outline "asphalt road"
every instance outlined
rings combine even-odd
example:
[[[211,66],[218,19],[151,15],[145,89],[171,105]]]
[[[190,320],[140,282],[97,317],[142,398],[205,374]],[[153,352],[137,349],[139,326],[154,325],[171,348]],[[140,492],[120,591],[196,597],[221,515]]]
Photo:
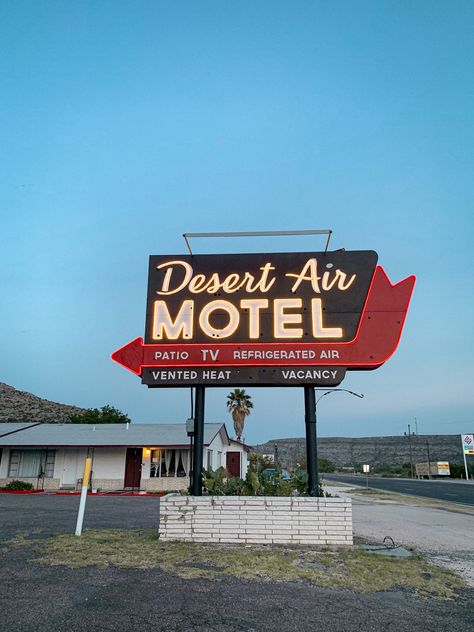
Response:
[[[0,540],[12,537],[18,533],[34,533],[40,531],[47,534],[74,533],[76,525],[80,496],[50,495],[36,494],[26,495],[0,494]],[[127,497],[88,496],[86,506],[83,529],[159,529],[159,496]]]
[[[368,483],[371,488],[406,494],[474,506],[474,482],[458,482],[451,480],[439,481],[441,480],[428,480],[406,479],[388,478],[373,476],[369,476]],[[365,486],[366,482],[366,475],[352,475],[324,474],[324,478],[328,480]]]
[[[32,549],[12,548],[2,543],[16,533],[35,534],[37,538],[64,531],[73,532],[79,498],[59,496],[17,496],[0,494],[0,632],[88,632],[92,630],[130,632],[266,632],[276,630],[283,632],[414,632],[451,632],[455,630],[472,630],[472,591],[465,590],[454,603],[417,598],[403,589],[366,595],[340,590],[321,589],[303,582],[260,582],[224,577],[215,581],[199,579],[186,580],[157,569],[90,568],[47,567],[35,562]],[[88,498],[84,528],[104,529],[109,528],[152,528],[157,525],[158,498],[125,498],[98,497]]]

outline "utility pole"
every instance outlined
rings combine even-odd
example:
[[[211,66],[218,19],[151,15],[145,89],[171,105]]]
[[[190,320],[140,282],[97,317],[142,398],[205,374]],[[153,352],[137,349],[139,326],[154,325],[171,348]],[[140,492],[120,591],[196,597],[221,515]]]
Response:
[[[430,481],[431,477],[431,466],[430,455],[429,440],[427,440],[426,443],[427,450],[428,464],[428,478]]]
[[[411,479],[413,479],[414,478],[413,461],[412,446],[411,439],[414,434],[414,433],[411,432],[411,427],[409,423],[408,425],[408,433],[404,431],[404,435],[408,438],[409,442],[410,463]]]

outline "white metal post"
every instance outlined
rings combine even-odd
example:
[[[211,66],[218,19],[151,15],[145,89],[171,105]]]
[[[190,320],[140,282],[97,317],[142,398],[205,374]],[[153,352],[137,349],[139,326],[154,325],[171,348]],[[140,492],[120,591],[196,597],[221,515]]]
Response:
[[[466,453],[464,447],[464,435],[461,435],[462,448],[464,461],[465,471],[466,480],[470,480],[469,479],[467,464]]]
[[[368,464],[363,464],[362,468],[364,473],[366,473],[366,489],[370,488],[369,487],[368,482],[368,474],[370,471],[370,465]]]
[[[86,502],[89,483],[91,468],[92,461],[91,457],[87,457],[85,461],[84,472],[83,477],[81,494],[79,507],[76,528],[75,535],[80,536],[82,532],[82,528]]]

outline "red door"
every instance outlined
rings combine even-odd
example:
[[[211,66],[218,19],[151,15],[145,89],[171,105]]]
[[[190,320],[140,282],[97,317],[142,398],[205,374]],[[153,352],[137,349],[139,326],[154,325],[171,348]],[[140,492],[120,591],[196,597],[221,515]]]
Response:
[[[127,448],[124,487],[127,488],[139,488],[141,479],[142,452],[142,448]]]
[[[240,477],[241,475],[240,452],[229,452],[229,450],[226,454],[226,468],[230,475]]]

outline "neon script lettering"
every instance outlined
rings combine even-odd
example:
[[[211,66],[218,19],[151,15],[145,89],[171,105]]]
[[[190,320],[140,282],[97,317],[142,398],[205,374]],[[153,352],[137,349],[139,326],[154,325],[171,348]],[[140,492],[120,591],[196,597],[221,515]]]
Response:
[[[252,294],[256,292],[267,293],[275,283],[276,277],[269,274],[276,269],[269,261],[259,268],[259,275],[257,276],[247,271],[242,274],[233,273],[221,279],[218,272],[212,273],[208,278],[202,273],[194,275],[193,268],[190,263],[182,260],[174,260],[160,264],[156,269],[165,271],[161,289],[155,292],[160,295],[173,295],[185,289],[192,294],[206,293],[213,294],[219,291],[229,294],[234,293],[242,289],[246,292]],[[319,276],[318,271],[318,263],[316,258],[310,258],[299,273],[286,273],[285,277],[292,277],[296,279],[291,289],[294,294],[303,282],[310,282],[313,291],[317,294],[335,289],[341,291],[345,291],[352,285],[356,278],[354,273],[349,279],[346,273],[339,269],[332,270],[333,264],[326,264],[326,270]]]

